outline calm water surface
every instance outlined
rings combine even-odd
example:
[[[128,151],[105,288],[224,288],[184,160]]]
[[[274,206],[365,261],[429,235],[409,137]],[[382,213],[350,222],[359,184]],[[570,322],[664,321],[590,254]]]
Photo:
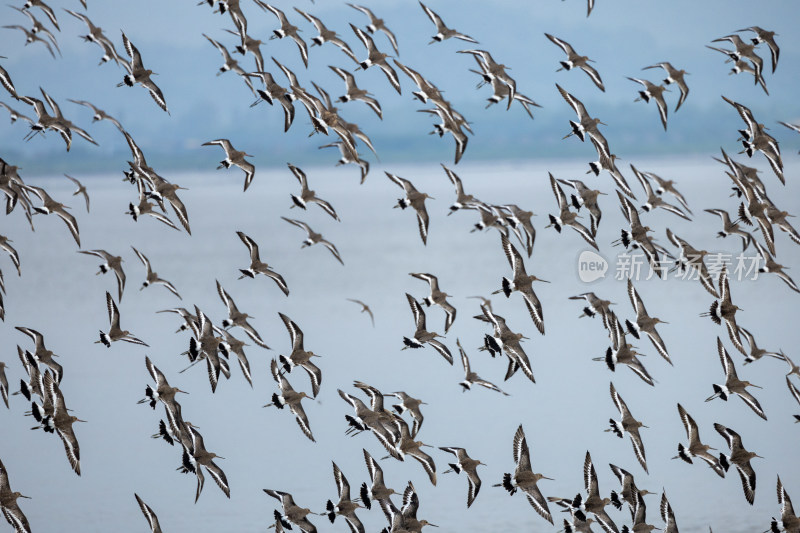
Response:
[[[155,510],[165,531],[266,531],[276,502],[260,490],[269,487],[293,493],[298,503],[320,513],[336,493],[330,461],[338,463],[354,490],[368,478],[361,448],[380,458],[386,453],[372,436],[344,436],[349,406],[338,397],[337,387],[359,396],[351,381],[362,380],[386,392],[403,390],[429,403],[418,439],[435,446],[460,446],[488,465],[479,470],[485,484],[467,513],[465,476],[441,475],[452,456],[429,448],[440,473],[434,488],[417,461],[382,460],[387,484],[399,492],[411,479],[421,496],[420,515],[446,531],[554,531],[519,494],[512,497],[492,485],[513,468],[512,437],[519,423],[525,428],[535,470],[555,479],[539,485],[546,496],[573,497],[582,487],[582,461],[590,450],[604,495],[617,487],[608,462],[630,470],[640,487],[659,493],[665,488],[682,531],[762,532],[779,512],[774,489],[778,473],[791,494],[800,494],[798,438],[792,415],[800,410],[785,387],[785,363],[768,358],[746,367],[721,328],[698,316],[714,300],[697,281],[670,279],[635,283],[650,313],[670,323],[659,328],[675,365],[669,366],[646,339],[636,342],[657,385],[650,388],[624,366],[613,373],[592,358],[603,354],[609,342],[599,319],[578,318],[582,305],[566,298],[590,290],[612,301],[621,319],[634,317],[622,281],[614,280],[618,249],[610,245],[624,225],[614,195],[601,198],[604,214],[596,242],[611,265],[606,278],[587,286],[577,276],[577,256],[588,247],[574,231],[545,229],[548,213],[556,210],[546,171],[560,178],[578,178],[612,193],[610,178],[584,176],[584,161],[458,166],[467,192],[491,203],[514,203],[536,212],[537,240],[527,270],[551,282],[534,286],[544,306],[546,337],[536,331],[518,294],[493,297],[494,308],[512,328],[532,338],[523,345],[532,361],[536,385],[519,375],[502,384],[507,361],[477,351],[488,328],[471,317],[481,312],[472,295],[489,295],[510,272],[495,231],[470,233],[476,212],[462,211],[446,217],[454,193],[442,170],[434,166],[387,168],[436,198],[427,202],[431,218],[428,246],[421,243],[413,213],[392,208],[402,192],[376,167],[360,188],[355,168],[305,169],[312,188],[333,204],[343,221],[337,222],[313,205],[305,212],[289,208],[298,184],[286,168],[259,169],[251,189],[242,194],[239,170],[164,175],[190,189],[181,195],[189,210],[193,236],[171,230],[147,216],[135,223],[123,214],[136,191],[116,175],[80,176],[90,191],[93,209],[88,216],[79,198],[71,198],[72,184],[60,177],[25,177],[28,183],[45,186],[53,197],[70,205],[79,222],[83,249],[104,249],[123,256],[128,282],[120,307],[122,326],[149,343],[150,349],[118,342],[109,349],[93,342],[108,325],[104,292],[117,293],[113,275],[96,276],[98,259],[80,254],[61,220],[37,215],[33,234],[19,211],[3,218],[0,232],[12,238],[23,262],[19,279],[6,257],[0,259],[6,282],[6,322],[0,325],[0,354],[14,391],[23,374],[15,349],[32,345],[14,326],[29,326],[42,332],[66,371],[61,387],[69,407],[88,423],[74,426],[81,446],[82,477],[73,475],[58,438],[28,429],[34,424],[20,395],[12,398],[10,410],[0,409],[0,456],[9,471],[12,488],[34,498],[20,502],[35,531],[146,531],[146,524],[132,496],[135,491]],[[273,350],[247,346],[255,384],[250,389],[237,366],[212,395],[203,366],[184,372],[189,335],[175,332],[181,319],[156,310],[197,305],[217,324],[226,316],[214,282],[218,279]],[[665,212],[642,215],[667,247],[666,226],[698,248],[738,254],[741,241],[715,239],[719,221],[704,208],[736,209],[722,166],[706,159],[636,161],[637,167],[676,180],[695,214],[692,224]],[[194,505],[195,479],[174,471],[180,465],[180,449],[151,438],[164,411],[137,404],[150,380],[143,361],[147,354],[174,385],[191,392],[181,399],[184,417],[200,427],[208,449],[218,453],[232,489],[229,501],[208,477],[201,499]],[[428,288],[408,272],[436,274],[459,314],[444,342],[457,354],[456,339],[467,349],[474,370],[512,394],[508,398],[484,389],[461,393],[461,363],[450,366],[431,348],[402,351],[402,338],[415,330],[404,292],[423,298]],[[760,346],[798,358],[796,319],[799,297],[771,274],[755,280],[734,280],[731,288],[740,323],[754,333]],[[277,388],[268,371],[271,358],[290,352],[289,336],[277,314],[286,313],[304,330],[306,348],[322,355],[323,384],[318,399],[304,403],[317,443],[305,439],[289,412],[261,408]],[[676,409],[677,401],[697,420],[703,441],[722,450],[726,445],[711,425],[717,421],[741,433],[746,447],[766,457],[753,462],[759,481],[754,506],[747,505],[736,473],[721,479],[704,465],[669,460],[686,437]],[[754,391],[770,419],[763,422],[740,399],[703,401],[724,377],[714,346],[721,335],[742,377],[765,388]],[[636,416],[650,428],[642,430],[650,475],[637,464],[630,443],[603,431],[617,412],[607,391],[611,380]],[[235,231],[242,230],[258,242],[262,258],[284,276],[292,292],[287,299],[269,278],[237,279],[250,258]],[[798,213],[800,199],[789,159],[785,189],[765,167],[762,177],[780,208]],[[301,218],[339,247],[344,268],[321,246],[300,249],[305,234],[279,217]],[[146,254],[159,274],[175,283],[183,302],[158,285],[138,291],[145,274],[130,245]],[[800,264],[800,249],[776,229],[778,260],[789,267]],[[369,532],[384,527],[382,512],[359,513]],[[427,308],[428,328],[443,333],[444,312]],[[375,312],[375,328],[347,299],[360,298]],[[296,389],[311,392],[307,375],[298,369],[288,377]],[[319,530],[347,531],[346,524],[315,517]],[[648,520],[659,527],[658,496],[650,496]],[[619,526],[630,521],[627,511],[609,510]],[[628,167],[624,168],[634,191],[641,193]]]

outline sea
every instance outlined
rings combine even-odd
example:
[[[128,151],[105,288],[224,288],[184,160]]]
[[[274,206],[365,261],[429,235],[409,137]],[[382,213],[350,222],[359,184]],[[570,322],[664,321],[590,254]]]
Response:
[[[10,396],[10,409],[0,408],[0,456],[14,490],[32,498],[18,501],[35,531],[140,533],[148,528],[134,498],[135,492],[157,513],[163,531],[267,532],[279,503],[261,489],[288,491],[300,505],[322,514],[328,500],[338,501],[332,462],[344,472],[354,498],[368,477],[363,449],[377,459],[388,454],[371,434],[346,435],[346,415],[354,413],[337,390],[368,400],[352,383],[360,380],[386,393],[402,391],[423,400],[424,421],[417,437],[436,463],[436,486],[414,458],[379,460],[388,486],[401,493],[410,481],[419,495],[419,515],[445,532],[556,531],[569,515],[551,502],[554,526],[538,515],[520,492],[512,496],[496,485],[514,466],[511,441],[519,425],[525,430],[533,470],[553,479],[538,482],[544,496],[571,498],[584,490],[583,462],[590,453],[603,497],[620,488],[608,464],[628,469],[646,495],[647,522],[663,528],[658,507],[665,491],[681,531],[763,532],[780,513],[775,491],[778,475],[790,495],[800,495],[800,428],[793,417],[800,409],[786,386],[787,363],[770,357],[746,365],[723,328],[702,315],[714,300],[694,276],[674,271],[657,280],[640,253],[612,245],[626,226],[610,176],[586,175],[586,160],[475,162],[453,166],[468,193],[492,205],[514,204],[534,212],[535,242],[531,258],[511,234],[528,272],[549,281],[532,285],[543,305],[545,335],[538,333],[519,294],[493,294],[512,273],[496,229],[475,230],[476,210],[449,211],[455,190],[437,164],[375,164],[362,186],[356,166],[304,168],[311,188],[335,207],[340,223],[315,205],[292,208],[299,185],[282,160],[258,167],[251,187],[244,192],[241,170],[161,172],[187,190],[178,192],[188,208],[191,236],[143,215],[137,222],[125,213],[138,191],[117,172],[78,176],[92,197],[89,214],[71,182],[59,175],[22,176],[71,208],[80,225],[80,249],[57,216],[34,215],[34,232],[19,208],[0,219],[0,234],[10,237],[21,258],[21,277],[3,252],[0,257],[5,283],[5,321],[0,324],[0,354],[12,392],[25,376],[16,348],[32,349],[32,341],[14,327],[36,328],[65,370],[60,387],[73,414],[88,422],[73,425],[80,444],[81,477],[72,472],[58,437],[36,429],[23,396]],[[642,190],[628,164],[674,181],[692,209],[691,222],[662,210],[640,214],[658,243],[674,253],[665,228],[709,254],[706,260],[715,273],[726,262],[738,323],[753,334],[759,346],[800,360],[797,315],[800,296],[773,274],[757,272],[757,255],[737,237],[717,238],[721,220],[704,209],[721,208],[735,215],[739,202],[723,166],[707,155],[618,162],[641,206]],[[229,293],[271,349],[256,347],[240,329],[231,332],[245,342],[254,382],[251,388],[232,359],[230,380],[222,378],[213,394],[203,363],[186,370],[190,333],[177,331],[183,320],[164,309],[198,307],[218,326],[227,315],[215,281]],[[197,503],[195,476],[175,470],[181,465],[181,447],[152,438],[165,411],[138,403],[152,381],[145,366],[146,355],[184,395],[178,395],[184,418],[199,427],[208,450],[218,454],[232,493],[228,500],[209,475]],[[651,315],[668,322],[658,327],[674,365],[667,364],[647,338],[631,339],[656,384],[650,386],[622,364],[612,373],[601,360],[610,342],[600,318],[581,317],[585,303],[568,298],[588,291],[611,301],[620,320],[635,318],[625,287],[629,276]],[[269,371],[270,360],[291,353],[290,337],[277,313],[296,321],[323,374],[320,394],[303,402],[316,443],[305,437],[288,409],[264,408],[278,388]],[[691,465],[673,457],[687,438],[676,408],[680,403],[697,422],[702,441],[725,453],[726,442],[712,427],[716,421],[740,433],[745,447],[764,457],[752,459],[758,482],[754,504],[749,506],[734,468],[722,479],[700,460]],[[546,227],[558,208],[547,173],[561,179],[579,179],[603,192],[596,253],[573,229]],[[413,336],[416,324],[405,293],[421,301],[429,287],[409,273],[433,273],[458,313],[446,336],[442,308],[425,308],[427,329],[438,333],[455,358],[452,366],[431,347],[404,350],[403,336]],[[478,320],[480,299],[487,296],[512,330],[523,334],[536,382],[519,373],[503,382],[508,360],[480,350],[490,326]],[[121,325],[150,346],[116,342],[109,348],[95,341],[109,327],[105,292],[118,299],[114,274],[98,274],[100,259],[76,252],[100,249],[122,256],[127,282],[119,306]],[[706,400],[725,378],[717,351],[717,337],[731,355],[740,377],[763,388],[751,389],[769,419],[763,421],[739,398]],[[796,156],[785,156],[787,184],[783,187],[759,154],[744,163],[757,166],[773,202],[790,213],[800,212]],[[619,414],[608,392],[611,382],[640,422],[648,473],[637,462],[630,441],[606,431]],[[401,176],[432,197],[426,203],[430,218],[427,246],[422,242],[413,210],[395,208],[403,192],[383,171]],[[469,510],[465,474],[443,473],[456,458],[438,447],[462,447],[481,462],[482,488]],[[284,277],[291,291],[287,298],[268,277],[239,278],[250,256],[235,232],[242,231],[258,242],[261,259]],[[464,347],[474,371],[501,387],[509,396],[478,387],[465,391],[456,341]],[[775,227],[777,260],[799,277],[800,248]],[[344,267],[321,244],[303,248],[304,232],[281,217],[303,220],[338,248]],[[181,300],[159,285],[140,289],[146,272],[131,247],[147,255],[156,273],[175,284]],[[357,513],[369,532],[388,525],[377,506]],[[320,531],[348,531],[342,518],[310,517]],[[298,367],[286,376],[296,390],[311,393],[309,377]],[[348,298],[363,300],[374,311],[375,327]],[[609,506],[608,512],[619,528],[633,517]]]

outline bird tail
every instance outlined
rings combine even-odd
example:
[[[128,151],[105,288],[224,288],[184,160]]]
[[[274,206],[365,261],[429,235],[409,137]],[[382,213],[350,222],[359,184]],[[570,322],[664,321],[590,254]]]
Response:
[[[360,494],[361,502],[369,511],[371,508],[371,502],[369,496],[368,489],[366,484],[367,483],[363,482],[360,488]]]
[[[613,352],[611,348],[612,347],[608,347],[606,351],[605,357],[604,359],[608,367],[612,372],[615,371],[615,363],[613,359]]]
[[[504,473],[502,481],[501,486],[506,490],[512,495],[516,492],[516,488],[514,486],[512,482],[510,473]]]
[[[328,500],[326,504],[327,515],[331,523],[334,523],[336,516],[336,514],[334,510],[334,506],[331,500]]]
[[[610,427],[610,429],[605,431],[610,431],[620,438],[623,438],[623,433],[622,429],[618,423],[613,419],[609,419]]]
[[[504,277],[503,276],[502,287],[503,292],[506,297],[510,297],[511,291],[512,293],[512,289],[511,287],[512,283],[508,278]]]
[[[612,504],[616,509],[621,510],[622,508],[622,501],[621,501],[617,492],[612,490],[610,495],[610,499]]]
[[[640,337],[639,333],[633,323],[628,319],[626,319],[625,322],[626,326],[628,330],[635,338],[639,339]]]
[[[281,409],[284,407],[284,403],[282,402],[280,397],[277,393],[273,393],[272,398],[272,404]]]

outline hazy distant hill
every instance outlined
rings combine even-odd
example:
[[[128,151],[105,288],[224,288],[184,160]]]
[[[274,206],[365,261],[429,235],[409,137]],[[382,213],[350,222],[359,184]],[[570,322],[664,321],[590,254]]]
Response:
[[[774,123],[800,117],[795,87],[800,83],[799,35],[780,25],[796,19],[797,4],[776,1],[758,23],[777,29],[784,49],[777,73],[764,73],[772,93],[768,98],[747,74],[728,76],[724,56],[703,47],[715,38],[753,23],[734,11],[719,12],[712,7],[683,1],[663,13],[664,33],[650,34],[638,30],[637,20],[648,12],[634,0],[600,3],[590,19],[575,18],[575,11],[585,9],[581,2],[504,3],[461,11],[449,0],[433,4],[449,14],[447,22],[482,42],[474,47],[490,50],[496,59],[509,65],[521,92],[541,104],[532,122],[517,103],[507,112],[504,103],[484,110],[490,87],[474,88],[480,78],[467,70],[476,66],[471,56],[455,52],[473,45],[455,40],[428,46],[433,27],[416,2],[384,2],[382,15],[401,35],[399,60],[427,76],[471,123],[476,135],[470,138],[465,160],[541,157],[595,157],[592,146],[573,139],[561,141],[574,114],[555,89],[553,79],[584,102],[590,112],[608,124],[603,130],[614,152],[623,158],[644,154],[715,152],[721,143],[734,150],[739,119],[735,111],[718,97],[721,92],[749,106],[787,148],[800,144],[795,134]],[[157,3],[159,17],[148,17],[137,5],[92,5],[89,14],[122,49],[118,20],[126,20],[124,30],[140,50],[147,66],[160,74],[153,79],[162,87],[172,115],[161,112],[142,88],[115,88],[125,72],[114,64],[97,65],[99,48],[78,39],[86,27],[62,11],[59,15],[62,31],[57,35],[64,57],[54,61],[40,45],[22,46],[24,38],[19,31],[0,30],[0,50],[11,59],[2,60],[21,94],[38,94],[39,83],[60,103],[65,114],[95,137],[101,147],[94,147],[77,138],[69,155],[54,134],[24,142],[27,124],[9,125],[0,109],[0,152],[28,172],[95,170],[115,171],[124,168],[129,154],[124,140],[109,123],[92,124],[89,110],[67,102],[68,98],[89,100],[119,119],[158,167],[208,167],[220,158],[217,150],[199,146],[212,138],[229,137],[237,147],[255,154],[256,163],[282,165],[288,159],[334,164],[338,151],[316,149],[336,137],[306,137],[313,128],[301,106],[290,132],[282,133],[283,111],[263,103],[252,109],[253,96],[235,74],[214,75],[222,63],[220,53],[201,36],[205,32],[232,49],[238,39],[222,30],[232,26],[230,19],[190,2]],[[371,91],[382,104],[385,118],[381,122],[362,102],[340,104],[340,114],[371,136],[382,162],[421,160],[452,162],[453,138],[429,136],[433,117],[415,111],[425,107],[411,96],[412,84],[401,74],[402,96],[393,91],[380,71],[355,72],[359,85]],[[310,88],[313,79],[335,98],[342,94],[344,83],[326,67],[332,64],[354,70],[356,65],[332,45],[310,48],[310,68],[304,69],[294,43],[268,39],[277,19],[251,4],[243,4],[249,19],[249,34],[266,42],[262,48],[267,68],[282,85],[287,82],[270,58],[274,56],[298,74],[301,84]],[[669,132],[662,131],[654,103],[634,102],[638,86],[624,77],[639,76],[657,81],[663,77],[661,70],[642,71],[641,67],[665,60],[689,71],[690,96],[680,111],[673,113],[678,89],[666,95],[670,105]],[[319,16],[349,43],[357,56],[364,56],[364,49],[347,24],[365,25],[366,17],[342,4],[302,4],[302,8]],[[594,60],[608,90],[602,94],[581,71],[554,73],[564,54],[544,37],[544,30],[561,37]],[[308,41],[316,32],[290,6],[275,2],[288,11]],[[681,18],[681,5],[708,12],[708,17]],[[388,41],[380,34],[375,37],[378,46],[390,51]],[[246,69],[254,70],[252,55],[241,60]],[[26,105],[8,101],[22,112],[34,114]],[[625,48],[626,64],[618,62],[620,48]],[[362,152],[373,163],[376,159],[365,147]],[[171,21],[181,20],[179,32]],[[8,20],[19,18],[11,11]]]

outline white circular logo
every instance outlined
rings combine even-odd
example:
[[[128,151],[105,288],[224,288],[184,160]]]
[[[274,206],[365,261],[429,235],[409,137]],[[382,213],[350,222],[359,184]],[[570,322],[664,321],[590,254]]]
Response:
[[[579,278],[582,282],[589,283],[605,277],[608,267],[608,263],[605,258],[593,251],[589,250],[585,250],[579,255],[578,262],[578,274]]]

